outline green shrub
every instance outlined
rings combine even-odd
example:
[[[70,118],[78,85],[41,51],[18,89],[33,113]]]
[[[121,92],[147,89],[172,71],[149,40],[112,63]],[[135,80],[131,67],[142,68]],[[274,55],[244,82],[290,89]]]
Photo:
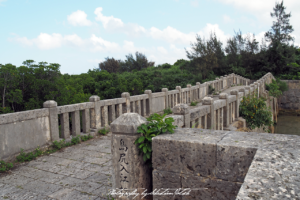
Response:
[[[91,136],[90,134],[88,135],[81,136],[81,141],[86,141],[93,138],[93,136]]]
[[[190,106],[195,106],[199,103],[195,101],[196,102],[191,102]]]
[[[142,136],[137,139],[136,138],[135,144],[137,144],[140,151],[143,155],[143,160],[149,164],[151,167],[152,153],[152,138],[163,133],[169,132],[170,133],[174,133],[174,129],[177,127],[172,124],[175,120],[171,117],[163,119],[166,115],[167,114],[161,115],[154,113],[147,118],[148,123],[147,124],[143,124],[139,126],[137,132],[142,134]]]
[[[13,166],[13,164],[11,163],[6,163],[5,161],[1,160],[0,161],[0,173],[3,173],[10,170]]]
[[[164,114],[168,115],[171,114],[172,114],[172,112],[171,108],[166,108],[168,109],[164,109]]]
[[[243,97],[243,99],[241,102],[239,110],[240,116],[242,116],[246,121],[247,126],[251,129],[263,127],[264,131],[266,131],[264,126],[269,126],[273,125],[272,116],[272,114],[270,108],[267,108],[265,100],[263,97],[257,98],[257,95],[250,95],[246,97]]]
[[[30,161],[43,154],[43,153],[39,148],[39,147],[35,149],[35,151],[27,153],[24,152],[24,148],[23,150],[22,148],[20,154],[16,157],[17,161],[21,162]]]
[[[280,96],[283,92],[288,90],[288,86],[286,82],[284,82],[277,78],[276,80],[272,79],[272,83],[268,84],[265,84],[266,88],[269,92],[270,96],[276,97],[276,98]]]
[[[208,93],[209,95],[213,94],[215,92],[215,88],[214,88],[210,85],[209,84]]]
[[[80,143],[80,136],[77,136],[71,139],[71,143],[72,145],[76,145],[76,144]]]
[[[65,140],[64,139],[60,141],[54,141],[52,145],[53,148],[59,150],[65,146]]]
[[[98,131],[98,133],[102,135],[107,135],[105,134],[109,133],[110,129],[109,131],[109,127],[108,129],[104,128]]]

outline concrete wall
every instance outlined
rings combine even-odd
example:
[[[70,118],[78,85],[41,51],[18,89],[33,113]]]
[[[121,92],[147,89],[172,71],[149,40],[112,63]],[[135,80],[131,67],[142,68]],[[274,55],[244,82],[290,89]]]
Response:
[[[7,114],[6,120],[1,121],[0,128],[0,159],[7,159],[14,155],[19,153],[21,148],[25,150],[33,150],[39,146],[41,147],[45,145],[50,144],[51,140],[50,132],[49,115],[48,109],[40,109],[38,110],[28,111],[17,113]],[[0,117],[5,117],[5,114]]]
[[[300,80],[281,80],[288,84],[289,90],[284,92],[283,95],[278,98],[279,105],[279,109],[280,113],[284,114],[293,115],[300,115]]]

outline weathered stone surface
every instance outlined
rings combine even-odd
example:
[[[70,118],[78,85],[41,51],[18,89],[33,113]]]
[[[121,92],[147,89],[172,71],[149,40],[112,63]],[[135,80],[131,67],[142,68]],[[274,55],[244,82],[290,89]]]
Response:
[[[153,190],[157,189],[158,192],[162,193],[168,189],[169,193],[174,193],[176,189],[182,188],[181,187],[180,174],[171,172],[157,170],[153,170]],[[175,199],[173,196],[174,195],[154,195],[153,198],[153,200],[168,200],[174,198],[174,200],[181,200],[183,196],[179,195],[175,195]]]
[[[172,110],[173,113],[176,114],[183,115],[188,114],[190,110],[188,105],[186,104],[179,104],[175,106]]]
[[[111,129],[111,132],[117,133],[130,134],[137,134],[137,127],[144,123],[148,123],[147,122],[146,118],[143,117],[136,113],[124,113],[119,117],[110,125]]]

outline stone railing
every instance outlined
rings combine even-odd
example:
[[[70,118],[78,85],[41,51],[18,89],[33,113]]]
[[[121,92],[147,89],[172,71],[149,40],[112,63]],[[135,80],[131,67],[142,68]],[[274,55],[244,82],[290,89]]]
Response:
[[[132,96],[127,92],[122,93],[121,98],[102,100],[97,96],[91,96],[88,102],[62,106],[57,106],[56,102],[52,100],[44,102],[44,108],[40,109],[0,115],[0,159],[4,159],[19,153],[21,148],[27,151],[43,146],[47,145],[56,140],[63,139],[69,139],[73,136],[90,133],[93,134],[104,127],[108,127],[114,120],[124,113],[135,112],[142,116],[148,116],[153,113],[161,112],[167,108],[172,108],[179,104],[187,104],[192,102],[201,100],[208,95],[208,90],[209,86],[213,87],[217,91],[223,91],[233,85],[241,84],[249,86],[250,80],[234,74],[218,77],[213,81],[202,83],[197,82],[195,86],[187,85],[187,88],[182,88],[178,85],[175,90],[169,90],[163,87],[162,92],[154,93],[150,90],[146,90],[145,94]],[[267,80],[270,76],[270,74],[264,76]],[[69,125],[72,120],[72,127]]]
[[[226,128],[239,117],[239,106],[243,96],[246,96],[255,94],[259,97],[260,95],[265,97],[267,99],[266,103],[269,108],[270,106],[273,117],[272,116],[273,121],[277,121],[277,118],[276,118],[278,111],[277,99],[269,96],[268,91],[265,90],[265,83],[269,83],[271,78],[275,78],[270,74],[260,79],[249,86],[245,86],[245,87],[238,90],[231,90],[229,94],[225,93],[221,93],[218,100],[214,100],[214,99],[210,97],[206,97],[202,99],[202,105],[195,108],[191,108],[186,104],[179,104],[173,108],[173,115],[171,115],[175,120],[174,124],[180,127],[188,128],[192,127],[195,128],[199,128],[219,130],[223,130]]]

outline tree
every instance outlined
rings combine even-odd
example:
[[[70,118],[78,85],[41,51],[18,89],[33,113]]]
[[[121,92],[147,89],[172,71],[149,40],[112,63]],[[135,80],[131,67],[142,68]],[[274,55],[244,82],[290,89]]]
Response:
[[[186,50],[187,56],[191,61],[190,68],[191,71],[192,69],[192,73],[201,73],[203,79],[207,78],[209,74],[212,71],[218,71],[218,68],[222,66],[221,64],[224,57],[225,56],[222,47],[222,42],[218,40],[215,33],[211,33],[210,36],[209,40],[205,40],[205,38],[202,39],[200,35],[196,35],[196,41],[195,43],[191,43],[191,47],[192,49],[190,52]]]
[[[139,71],[146,68],[153,66],[154,66],[155,62],[148,61],[147,57],[144,54],[137,52],[136,51],[135,56],[136,58],[134,59],[132,54],[127,55],[124,64],[122,66],[123,70],[121,71],[126,71],[130,72],[134,70]]]
[[[0,87],[2,95],[2,107],[5,108],[6,106],[5,102],[6,100],[6,95],[9,91],[9,89],[12,89],[14,84],[15,75],[16,71],[16,66],[15,66],[11,64],[0,65]]]
[[[110,73],[116,73],[120,71],[120,62],[121,62],[120,60],[116,60],[113,58],[106,57],[104,62],[99,63],[99,67],[101,70],[105,70]]]
[[[289,23],[289,19],[292,13],[286,14],[285,9],[287,8],[283,6],[283,1],[280,3],[276,3],[273,9],[274,12],[270,14],[272,18],[275,18],[275,21],[273,21],[273,25],[270,31],[265,34],[266,41],[269,42],[269,49],[267,53],[269,65],[268,68],[276,74],[274,75],[279,75],[284,72],[288,72],[292,70],[292,67],[289,67],[288,64],[295,62],[295,48],[289,44],[294,41],[294,38],[290,35],[293,31],[293,27]]]

